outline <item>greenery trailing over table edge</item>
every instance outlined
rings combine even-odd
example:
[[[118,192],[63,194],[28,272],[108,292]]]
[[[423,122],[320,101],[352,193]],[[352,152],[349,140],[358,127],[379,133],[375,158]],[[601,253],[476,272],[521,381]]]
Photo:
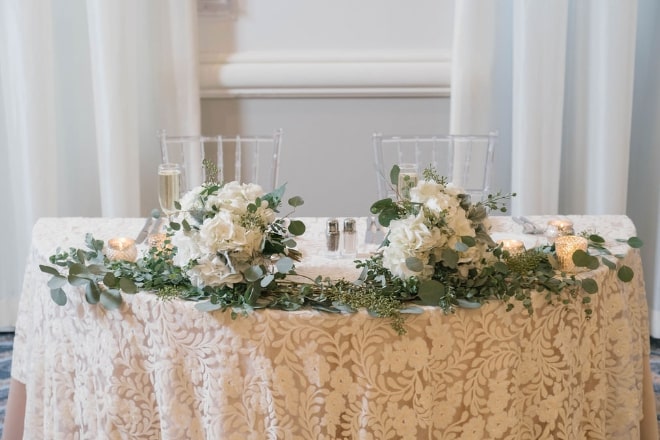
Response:
[[[229,310],[233,318],[263,308],[292,311],[307,307],[331,313],[349,313],[365,308],[372,316],[389,318],[394,329],[401,334],[405,333],[405,314],[423,313],[421,306],[438,306],[447,314],[459,307],[477,307],[489,301],[503,301],[511,311],[518,304],[533,315],[532,296],[541,293],[549,304],[567,304],[579,297],[588,318],[591,314],[591,296],[599,290],[594,278],[560,271],[553,245],[544,245],[513,255],[492,241],[486,228],[488,212],[494,210],[507,211],[502,202],[514,195],[490,194],[484,202],[471,203],[469,196],[449,187],[446,180],[430,168],[424,171],[424,184],[447,192],[443,200],[456,201],[461,208],[454,211],[467,219],[475,234],[451,238],[456,241],[452,246],[424,254],[425,262],[415,257],[407,258],[401,272],[420,276],[398,276],[384,265],[384,251],[391,243],[389,233],[379,253],[354,263],[363,271],[357,280],[332,279],[319,276],[312,278],[297,273],[295,263],[300,257],[294,238],[305,233],[305,224],[290,217],[303,202],[298,196],[288,199],[293,212],[262,227],[264,235],[259,262],[243,269],[241,282],[215,285],[203,285],[191,282],[190,271],[194,261],[188,266],[174,264],[178,247],[172,245],[174,234],[196,234],[204,221],[218,214],[218,206],[169,223],[167,239],[162,246],[152,247],[136,261],[110,260],[103,254],[104,242],[86,233],[86,249],[59,250],[48,259],[52,265],[39,265],[42,272],[52,275],[48,283],[52,300],[61,306],[68,302],[63,287],[68,284],[83,289],[87,303],[100,305],[112,311],[122,304],[122,294],[133,294],[143,291],[152,292],[163,300],[176,299],[195,301],[198,309],[204,311]],[[385,227],[405,221],[417,221],[424,231],[452,231],[449,224],[451,206],[445,210],[432,211],[422,203],[400,197],[375,201],[370,210]],[[605,246],[605,240],[595,232],[586,231],[581,234],[589,241],[589,252],[575,251],[573,261],[577,267],[593,270],[602,264],[616,273],[622,281],[630,281],[634,275],[631,268],[618,262],[622,255],[613,255]],[[283,186],[272,192],[258,197],[247,205],[241,221],[252,219],[258,210],[269,209],[278,212],[285,191]],[[201,187],[197,196],[210,197],[223,190],[224,183],[210,182]],[[622,240],[635,249],[643,245],[641,240],[634,237]],[[470,252],[477,255],[469,265],[463,267],[461,257]],[[399,169],[396,165],[389,176],[395,192]],[[483,252],[472,252],[476,246],[483,246]]]

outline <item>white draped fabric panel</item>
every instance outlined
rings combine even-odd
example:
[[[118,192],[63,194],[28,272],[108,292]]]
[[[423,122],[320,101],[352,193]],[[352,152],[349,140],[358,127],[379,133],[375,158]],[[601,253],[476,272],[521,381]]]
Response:
[[[513,214],[628,214],[638,227],[638,235],[646,242],[642,251],[649,300],[652,336],[660,338],[660,243],[658,239],[659,205],[657,168],[660,144],[660,105],[657,55],[660,51],[657,24],[660,20],[660,7],[655,0],[560,0],[549,2],[499,0],[484,9],[481,1],[456,2],[453,63],[451,131],[455,133],[470,133],[500,130],[497,155],[510,146],[511,166],[500,162],[495,174],[511,173],[511,190],[519,194],[512,201]],[[485,64],[493,60],[491,65],[479,65],[473,58],[476,53]],[[489,82],[483,82],[484,72],[490,72]],[[500,54],[512,53],[512,60]]]
[[[558,211],[562,130],[562,120],[564,79],[567,17],[567,0],[558,0],[550,2],[521,2],[514,7],[513,30],[513,54],[512,141],[512,188],[518,195],[512,201],[512,211],[539,214],[554,213]]]
[[[156,169],[160,159],[157,131],[163,127],[171,132],[199,133],[200,123],[196,7],[195,0],[106,1],[102,0],[7,0],[0,2],[0,152],[0,184],[5,190],[5,209],[0,219],[4,250],[0,254],[0,328],[11,328],[14,324],[32,226],[40,216],[144,216],[157,206]]]

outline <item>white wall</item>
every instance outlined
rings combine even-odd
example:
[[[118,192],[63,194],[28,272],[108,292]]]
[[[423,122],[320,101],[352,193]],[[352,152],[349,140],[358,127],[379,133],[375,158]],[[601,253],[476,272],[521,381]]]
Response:
[[[449,82],[453,0],[420,0],[405,2],[393,0],[329,1],[290,0],[246,0],[239,4],[234,20],[203,15],[199,17],[203,134],[267,134],[278,128],[285,130],[280,176],[288,185],[287,195],[299,195],[306,200],[299,215],[327,216],[365,215],[376,196],[376,173],[372,163],[371,134],[376,131],[392,134],[446,133],[449,125]]]
[[[281,183],[287,182],[287,196],[298,195],[305,199],[305,205],[298,210],[299,215],[320,216],[354,216],[367,215],[370,204],[376,200],[376,174],[373,164],[371,134],[376,131],[404,134],[428,133],[432,130],[447,131],[449,116],[449,104],[447,99],[439,98],[278,98],[250,99],[215,99],[203,100],[202,113],[203,133],[248,133],[267,134],[278,127],[284,130],[280,176]]]

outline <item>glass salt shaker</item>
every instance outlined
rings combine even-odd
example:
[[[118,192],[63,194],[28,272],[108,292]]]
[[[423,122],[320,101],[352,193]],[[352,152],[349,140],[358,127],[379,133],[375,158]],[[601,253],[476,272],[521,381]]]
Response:
[[[342,256],[349,257],[357,257],[357,237],[356,222],[354,218],[346,218],[343,223],[342,240]]]

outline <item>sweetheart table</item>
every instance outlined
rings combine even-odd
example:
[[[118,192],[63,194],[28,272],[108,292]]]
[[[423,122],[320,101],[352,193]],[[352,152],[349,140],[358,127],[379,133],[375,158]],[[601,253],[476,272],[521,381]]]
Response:
[[[121,308],[111,311],[85,303],[83,291],[68,287],[69,302],[61,307],[50,301],[47,276],[38,269],[58,247],[83,247],[85,233],[90,232],[98,239],[137,234],[145,219],[73,218],[42,218],[35,224],[16,328],[10,404],[5,432],[20,431],[23,420],[25,439],[551,439],[657,439],[656,414],[649,369],[649,341],[646,300],[640,253],[614,240],[636,235],[633,223],[625,216],[570,216],[577,230],[596,230],[636,273],[631,283],[620,282],[614,272],[603,266],[587,274],[598,282],[599,292],[592,296],[593,317],[589,320],[579,299],[566,305],[546,304],[542,294],[535,295],[532,317],[520,305],[507,313],[505,304],[494,301],[475,309],[460,309],[448,316],[439,309],[425,307],[423,313],[406,315],[404,336],[397,335],[387,319],[376,318],[363,311],[352,314],[334,314],[311,310],[288,311],[262,310],[232,319],[229,312],[200,312],[193,302],[160,299],[146,292],[125,296]],[[331,258],[323,252],[323,219],[303,219],[309,231],[299,243],[305,259],[297,266],[302,273],[350,278],[358,275],[351,258]],[[544,237],[524,234],[508,217],[492,217],[494,239],[516,238],[533,247]],[[540,224],[547,221],[546,217],[531,217]]]

